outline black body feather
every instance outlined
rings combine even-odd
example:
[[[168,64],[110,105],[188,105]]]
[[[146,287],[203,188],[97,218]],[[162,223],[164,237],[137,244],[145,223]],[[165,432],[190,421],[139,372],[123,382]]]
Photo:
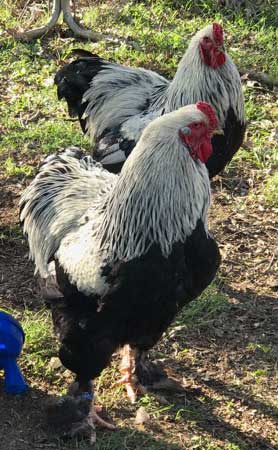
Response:
[[[214,135],[212,139],[213,153],[209,158],[206,164],[209,174],[210,178],[212,178],[221,172],[229,162],[230,162],[234,155],[243,143],[246,127],[246,123],[239,121],[234,112],[232,108],[229,108],[225,122],[224,135]]]
[[[174,244],[172,252],[168,258],[164,258],[158,245],[153,245],[145,255],[128,262],[120,262],[105,269],[107,278],[110,288],[107,294],[100,298],[87,296],[79,292],[75,286],[71,284],[66,274],[56,260],[56,271],[59,288],[65,297],[50,301],[55,329],[61,341],[60,357],[63,364],[77,375],[77,380],[85,382],[99,375],[102,370],[108,365],[114,351],[119,347],[125,344],[129,344],[142,352],[152,348],[173,320],[178,311],[185,305],[200,295],[213,279],[220,263],[220,254],[216,243],[212,237],[208,236],[204,229],[203,222],[199,220],[196,228],[185,244],[179,243]]]
[[[82,130],[85,134],[86,130],[86,121],[82,117],[88,103],[82,101],[84,93],[89,89],[90,83],[94,77],[103,67],[104,60],[96,55],[91,56],[87,56],[79,58],[71,63],[66,65],[60,70],[57,73],[54,79],[54,82],[57,86],[58,100],[64,99],[66,100],[70,117],[78,117]],[[74,52],[79,52],[79,49]]]

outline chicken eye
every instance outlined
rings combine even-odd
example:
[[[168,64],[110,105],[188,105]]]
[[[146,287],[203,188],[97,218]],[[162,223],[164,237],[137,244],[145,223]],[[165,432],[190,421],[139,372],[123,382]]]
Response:
[[[203,46],[204,45],[208,47],[213,44],[212,43],[212,42],[210,38],[206,36],[202,39]]]

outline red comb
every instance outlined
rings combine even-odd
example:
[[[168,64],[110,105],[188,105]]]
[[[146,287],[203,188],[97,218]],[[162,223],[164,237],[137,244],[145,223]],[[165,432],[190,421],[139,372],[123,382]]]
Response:
[[[213,37],[216,43],[220,45],[223,45],[224,39],[223,27],[219,24],[215,23],[213,23]]]
[[[218,121],[216,116],[215,111],[211,105],[205,102],[200,101],[198,102],[197,102],[196,106],[200,111],[206,115],[209,121],[209,124],[212,130],[216,129],[218,125]]]

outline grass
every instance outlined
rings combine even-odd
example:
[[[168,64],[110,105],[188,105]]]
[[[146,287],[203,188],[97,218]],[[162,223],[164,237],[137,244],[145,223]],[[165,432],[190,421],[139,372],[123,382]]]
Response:
[[[47,367],[52,356],[57,356],[57,345],[52,333],[52,323],[49,312],[43,311],[39,311],[35,313],[30,311],[25,311],[21,323],[25,333],[26,339],[22,356],[22,363],[28,372],[37,377],[41,376],[45,377],[48,373]]]
[[[56,33],[51,39],[36,41],[28,44],[15,42],[12,38],[2,39],[0,59],[0,76],[4,93],[3,99],[0,103],[1,124],[4,134],[0,140],[0,158],[6,162],[5,169],[8,173],[13,170],[13,160],[15,167],[13,172],[29,175],[32,171],[24,165],[24,160],[31,155],[53,152],[71,144],[89,149],[88,140],[82,136],[77,122],[69,121],[65,104],[57,101],[53,79],[62,62],[73,48],[79,47],[88,49],[105,57],[126,64],[151,68],[169,77],[174,75],[177,65],[186,48],[189,38],[206,23],[213,21],[220,21],[224,23],[228,41],[227,46],[230,54],[241,69],[262,71],[277,79],[278,65],[275,43],[278,33],[271,3],[266,1],[264,13],[260,19],[261,10],[252,8],[251,20],[245,10],[235,12],[215,7],[215,2],[210,1],[186,2],[159,0],[153,2],[124,2],[114,6],[111,15],[111,3],[106,2],[85,8],[83,17],[85,25],[101,32],[106,31],[120,37],[118,42],[77,43],[70,37],[65,44]],[[246,109],[249,124],[247,136],[249,147],[239,151],[231,166],[232,169],[248,164],[257,170],[268,169],[271,178],[278,162],[278,150],[277,139],[273,138],[275,131],[275,104],[270,94],[248,85],[245,87]],[[10,0],[6,0],[0,8],[0,19],[8,27],[18,27],[15,15],[8,15],[7,11],[14,8]],[[268,204],[275,204],[275,193],[271,194],[271,182],[266,186],[265,199]],[[45,20],[46,9],[44,6],[38,16],[40,23]],[[27,26],[28,7],[23,18],[23,25]],[[20,161],[19,155],[23,155],[23,161]],[[272,180],[276,183],[275,175]],[[16,9],[17,16],[20,10]]]
[[[263,194],[266,204],[270,206],[270,207],[274,207],[278,208],[278,174],[274,173],[273,175],[269,176],[263,189]]]
[[[143,431],[133,430],[128,428],[117,431],[117,433],[112,433],[107,437],[107,433],[102,435],[101,432],[98,436],[98,440],[94,446],[94,450],[123,450],[123,444],[125,449],[142,450],[179,450],[176,444],[169,443],[164,440],[156,439],[152,437],[147,433]],[[78,450],[88,450],[92,448],[85,442],[78,445]],[[77,448],[74,446],[69,449],[74,450]]]
[[[212,323],[215,318],[219,317],[220,314],[228,310],[230,306],[228,300],[227,296],[220,291],[216,284],[210,285],[198,299],[189,304],[189,306],[183,310],[179,319],[178,318],[178,323],[187,325],[189,328],[192,327],[196,328],[196,326],[202,328],[208,326]]]
[[[248,350],[253,351],[259,350],[266,354],[268,354],[271,350],[271,346],[269,345],[260,344],[256,343],[250,342],[247,347]]]
[[[31,165],[23,164],[19,166],[16,165],[12,157],[8,157],[4,163],[5,174],[9,177],[17,176],[22,175],[27,177],[33,175],[34,175],[34,169]]]

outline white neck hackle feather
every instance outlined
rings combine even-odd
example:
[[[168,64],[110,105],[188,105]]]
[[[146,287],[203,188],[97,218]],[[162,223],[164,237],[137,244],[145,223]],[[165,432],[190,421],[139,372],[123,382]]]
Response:
[[[226,59],[225,63],[219,67],[215,69],[206,65],[201,58],[199,49],[200,41],[203,37],[207,36],[213,39],[213,26],[209,25],[201,30],[193,37],[185,54],[180,62],[175,76],[173,80],[170,84],[165,95],[165,101],[164,105],[166,113],[177,109],[186,104],[196,103],[201,100],[211,104],[216,111],[220,126],[223,127],[229,107],[232,107],[239,121],[244,122],[245,120],[244,102],[239,73],[234,63],[227,53],[225,53]]]
[[[195,162],[190,155],[188,150],[182,143],[178,134],[180,128],[192,122],[207,121],[206,116],[194,106],[190,105],[153,121],[144,131],[140,141],[125,164],[117,182],[113,187],[106,201],[100,227],[96,231],[99,242],[104,242],[104,247],[109,260],[129,260],[142,255],[147,252],[151,245],[155,243],[160,246],[162,253],[166,258],[171,252],[174,242],[184,242],[194,229],[199,218],[203,220],[206,228],[210,195],[208,175],[205,165],[199,161]]]

